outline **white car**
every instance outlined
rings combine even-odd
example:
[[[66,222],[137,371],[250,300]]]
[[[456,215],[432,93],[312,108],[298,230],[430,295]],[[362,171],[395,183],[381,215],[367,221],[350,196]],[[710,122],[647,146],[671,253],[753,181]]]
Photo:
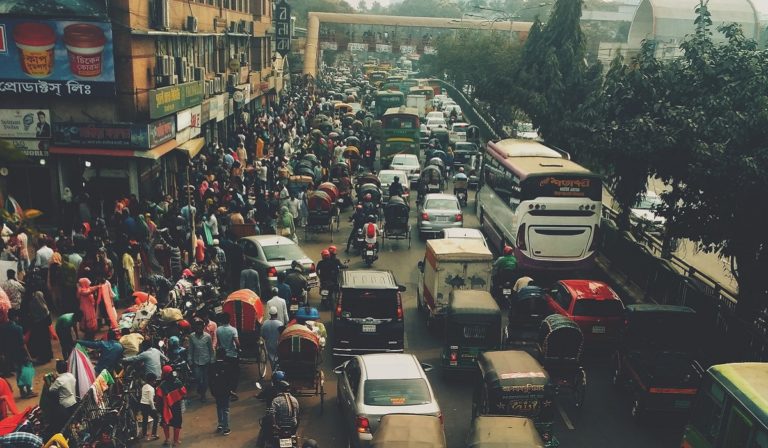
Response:
[[[449,132],[449,137],[450,141],[455,142],[462,142],[466,141],[466,134],[467,130],[470,125],[464,122],[456,122],[451,125]]]
[[[407,177],[410,183],[417,182],[419,181],[421,167],[419,161],[418,156],[413,154],[395,154],[390,164],[390,170],[398,170],[407,173]]]
[[[665,223],[665,218],[658,215],[658,211],[663,204],[662,199],[655,193],[651,191],[646,191],[641,199],[630,210],[632,220],[640,223],[644,223],[651,226],[651,230],[662,230]]]
[[[405,199],[407,203],[410,192],[410,183],[406,171],[390,169],[388,170],[383,170],[379,171],[378,175],[381,185],[381,190],[384,196],[385,200],[389,198],[389,187],[393,183],[395,175],[397,176],[404,189],[403,199]]]
[[[426,125],[427,130],[432,131],[432,129],[443,128],[447,128],[447,124],[445,119],[443,118],[431,118],[427,120]]]
[[[439,111],[432,111],[428,113],[427,114],[425,118],[428,120],[434,118],[444,119],[443,113]]]
[[[479,229],[471,228],[446,228],[440,232],[440,237],[444,239],[469,239],[481,241],[485,247],[488,247],[487,242],[483,234]]]
[[[454,103],[455,104],[451,104],[444,106],[443,113],[444,116],[447,120],[455,110],[456,116],[457,121],[463,121],[463,114],[461,109],[459,105]]]

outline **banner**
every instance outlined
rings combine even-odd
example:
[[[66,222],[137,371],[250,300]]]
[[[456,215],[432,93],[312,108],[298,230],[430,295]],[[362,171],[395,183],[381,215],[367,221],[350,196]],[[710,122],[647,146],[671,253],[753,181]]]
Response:
[[[50,141],[46,140],[29,140],[7,139],[4,141],[11,144],[11,146],[17,150],[23,153],[28,157],[47,157],[49,154]]]
[[[51,138],[50,111],[46,109],[0,109],[0,138],[4,137],[11,138]]]
[[[330,42],[322,41],[324,42],[320,42],[320,49],[325,50],[337,50],[338,46],[336,42]]]
[[[436,54],[437,52],[435,48],[430,46],[425,46],[424,49],[423,53],[426,54]]]
[[[77,1],[61,0],[46,0],[45,2],[33,1],[5,0],[0,0],[0,14],[4,14],[18,16],[46,16],[89,17],[102,17],[106,19],[108,17],[106,0],[81,0]]]
[[[54,123],[53,139],[56,146],[71,147],[128,149],[143,148],[148,147],[148,129],[146,125],[135,125],[131,123],[116,123],[112,124],[92,123]]]
[[[176,116],[176,138],[179,144],[183,143],[199,135],[201,131],[201,106],[199,105],[192,108],[179,112]]]
[[[376,44],[376,52],[382,53],[386,52],[391,53],[392,51],[392,46],[387,44]]]
[[[406,55],[414,53],[416,51],[416,47],[415,46],[407,45],[401,45],[400,48],[400,53]]]
[[[161,144],[171,140],[176,137],[176,124],[174,116],[170,116],[152,122],[148,124],[148,143],[145,148],[153,148]]]
[[[368,44],[364,43],[357,43],[350,42],[347,46],[348,51],[368,51]]]
[[[204,94],[204,81],[194,81],[188,83],[159,88],[149,91],[149,106],[150,118],[157,118],[172,114],[199,104],[202,102]]]
[[[105,22],[45,20],[0,17],[0,93],[63,97],[114,96],[115,90],[114,61],[111,24]]]
[[[284,57],[291,51],[291,38],[292,34],[291,25],[291,6],[284,0],[277,0],[274,4],[275,45],[276,51]]]

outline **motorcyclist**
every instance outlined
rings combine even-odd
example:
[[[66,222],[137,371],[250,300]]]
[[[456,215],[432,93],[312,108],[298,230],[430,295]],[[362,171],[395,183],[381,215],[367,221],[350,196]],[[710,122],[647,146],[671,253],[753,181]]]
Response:
[[[265,417],[262,423],[262,429],[266,434],[265,440],[271,440],[274,436],[274,434],[279,433],[281,429],[288,430],[295,435],[299,422],[299,404],[297,400],[290,392],[290,385],[286,380],[282,380],[277,383],[277,394],[271,401],[266,411]]]
[[[366,219],[366,215],[361,204],[358,204],[356,207],[355,212],[350,216],[349,221],[353,222],[352,229],[348,238],[346,249],[345,251],[348,253],[359,228],[360,230],[364,224]]]
[[[404,188],[400,181],[400,176],[394,176],[393,181],[389,187],[389,197],[398,196],[402,197],[404,193]]]
[[[285,283],[290,287],[292,296],[291,298],[303,299],[305,297],[305,293],[307,289],[308,282],[301,264],[298,260],[294,260],[291,265],[291,267],[286,273]]]
[[[512,247],[505,245],[503,249],[503,254],[493,263],[494,283],[498,289],[505,281],[512,281],[517,265],[517,260],[513,253]]]
[[[466,196],[467,188],[468,178],[464,171],[464,167],[459,167],[457,172],[452,178],[454,186],[454,195],[456,195],[460,192],[464,192]]]
[[[377,252],[378,250],[378,234],[379,230],[376,221],[376,217],[373,215],[369,215],[367,218],[367,223],[365,224],[364,231],[365,241],[366,245],[374,245],[374,251]]]
[[[184,292],[190,290],[194,285],[194,275],[191,270],[187,268],[182,272],[182,276],[177,282],[174,289],[178,289]]]
[[[322,259],[318,262],[316,270],[320,280],[321,284],[327,283],[330,284],[334,284],[338,282],[339,270],[345,267],[338,258],[335,257],[336,250],[335,246],[332,246],[320,252]],[[331,248],[333,248],[333,255],[331,252]]]

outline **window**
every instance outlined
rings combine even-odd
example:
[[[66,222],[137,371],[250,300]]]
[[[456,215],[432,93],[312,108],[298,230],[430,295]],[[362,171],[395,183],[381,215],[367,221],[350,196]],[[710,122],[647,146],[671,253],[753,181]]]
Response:
[[[412,379],[403,379],[369,380],[365,381],[364,386],[364,404],[372,406],[407,406],[429,404],[431,400],[428,387],[426,381],[421,378],[414,378]]]
[[[397,316],[397,295],[392,291],[375,293],[371,292],[362,293],[358,291],[351,290],[343,293],[342,306],[342,317],[356,319],[370,318],[377,319],[395,319]]]
[[[720,432],[720,427],[723,420],[724,402],[725,391],[721,386],[710,379],[705,387],[702,387],[698,402],[695,407],[691,417],[691,423],[704,437],[708,441],[714,445]]]
[[[424,209],[427,210],[458,210],[458,202],[454,199],[432,199],[425,202]]]
[[[242,245],[245,256],[252,258],[257,258],[259,257],[259,253],[258,249],[254,243],[247,241],[242,241],[241,244]]]
[[[557,304],[562,308],[567,311],[570,307],[571,297],[565,289],[561,286],[557,286],[551,291],[552,297]]]
[[[305,254],[301,250],[296,244],[287,244],[283,243],[283,244],[264,246],[262,246],[262,251],[263,249],[267,261],[299,260],[305,258]]]
[[[356,397],[359,391],[359,384],[361,376],[360,368],[358,364],[356,359],[353,359],[348,362],[346,370],[347,380],[349,383],[352,394]]]

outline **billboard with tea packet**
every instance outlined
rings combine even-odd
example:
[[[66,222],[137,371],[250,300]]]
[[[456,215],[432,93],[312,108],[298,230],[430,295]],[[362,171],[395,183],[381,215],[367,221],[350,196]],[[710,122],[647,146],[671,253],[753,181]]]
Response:
[[[111,23],[77,20],[40,20],[29,18],[12,18],[0,17],[0,33],[4,38],[4,52],[0,52],[0,95],[19,94],[52,97],[76,97],[113,96],[115,92],[114,60]]]

